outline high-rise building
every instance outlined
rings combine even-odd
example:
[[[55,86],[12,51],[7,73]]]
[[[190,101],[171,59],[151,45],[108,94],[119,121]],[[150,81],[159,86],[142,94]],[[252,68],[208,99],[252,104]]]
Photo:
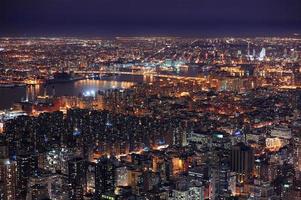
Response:
[[[248,58],[250,55],[250,42],[248,40],[247,53]]]
[[[263,47],[259,55],[258,60],[263,61],[266,56],[266,49],[264,48]]]
[[[247,179],[252,174],[254,166],[254,156],[253,149],[243,143],[240,143],[232,147],[231,158],[231,170],[239,175],[239,180],[242,181]]]
[[[95,173],[96,163],[92,162],[88,162],[87,171],[87,193],[91,193],[90,194],[95,192]]]
[[[9,159],[7,147],[3,145],[0,144],[0,199],[3,200],[16,200],[16,178],[17,166],[16,162]]]
[[[19,200],[24,199],[26,198],[27,190],[27,186],[30,175],[31,176],[36,172],[38,165],[37,158],[35,155],[23,154],[17,156],[17,195]]]
[[[296,177],[301,178],[301,138],[300,136],[295,134],[294,137],[294,143],[293,141],[294,147],[294,156],[293,154],[294,161],[295,173]]]
[[[214,167],[211,172],[212,180],[211,178],[212,182],[213,198],[216,199],[225,199],[229,196],[230,192],[229,186],[230,182],[230,172],[229,174],[230,169],[229,164],[226,159],[220,159],[217,166]]]
[[[96,165],[95,176],[95,191],[96,195],[100,197],[107,194],[109,195],[113,194],[115,189],[116,183],[116,167],[118,166],[118,162],[116,158],[113,157],[109,158],[104,156],[99,159]]]
[[[86,191],[87,185],[86,175],[87,169],[87,161],[81,158],[73,158],[75,159],[71,159],[68,163],[68,168],[69,192],[69,199],[74,200],[82,200],[84,199],[84,195]]]

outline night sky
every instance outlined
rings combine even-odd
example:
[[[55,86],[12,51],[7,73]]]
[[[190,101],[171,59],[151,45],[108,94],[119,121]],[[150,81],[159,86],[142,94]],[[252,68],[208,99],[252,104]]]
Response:
[[[301,0],[0,0],[0,35],[5,36],[98,36],[135,35],[139,36],[146,35],[169,35],[218,36],[231,35],[235,36],[244,35],[279,35],[297,33],[301,33]]]

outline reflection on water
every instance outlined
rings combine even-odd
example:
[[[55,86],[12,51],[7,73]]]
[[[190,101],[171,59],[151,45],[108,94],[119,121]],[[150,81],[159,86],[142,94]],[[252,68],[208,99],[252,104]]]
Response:
[[[96,91],[101,90],[103,91],[109,89],[120,88],[124,89],[129,88],[135,84],[132,82],[109,81],[105,80],[80,80],[82,81],[75,82],[74,87],[75,87],[77,91],[83,92],[87,90],[92,90]]]
[[[136,83],[127,81],[107,80],[81,80],[76,82],[60,83],[48,85],[47,86],[43,85],[38,85],[27,87],[4,88],[0,88],[0,109],[7,109],[11,107],[15,101],[17,102],[23,99],[33,100],[36,96],[46,94],[44,93],[51,95],[55,94],[57,96],[77,96],[87,91],[99,91],[97,90],[104,91],[110,89],[125,89],[131,87]]]

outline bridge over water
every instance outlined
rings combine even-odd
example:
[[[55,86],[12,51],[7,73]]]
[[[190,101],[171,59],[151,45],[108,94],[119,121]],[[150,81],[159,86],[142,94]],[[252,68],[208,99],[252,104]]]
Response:
[[[185,80],[195,80],[204,81],[207,79],[203,77],[181,76],[173,75],[162,74],[159,74],[155,72],[151,71],[113,71],[74,71],[74,73],[79,74],[85,75],[90,74],[102,74],[123,75],[133,75],[150,76],[162,78],[178,79]]]

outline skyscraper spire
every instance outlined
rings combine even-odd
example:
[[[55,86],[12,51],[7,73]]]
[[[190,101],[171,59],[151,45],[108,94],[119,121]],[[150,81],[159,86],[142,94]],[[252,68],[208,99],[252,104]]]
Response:
[[[248,57],[250,57],[250,42],[248,41],[247,54]]]

